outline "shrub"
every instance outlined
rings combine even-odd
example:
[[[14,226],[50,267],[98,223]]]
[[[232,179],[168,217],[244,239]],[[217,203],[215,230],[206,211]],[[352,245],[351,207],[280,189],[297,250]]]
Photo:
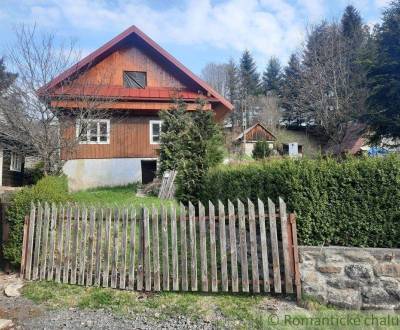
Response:
[[[269,146],[269,143],[266,141],[257,141],[252,152],[252,155],[254,159],[263,159],[268,157],[271,155],[272,151]]]
[[[214,201],[218,198],[225,202],[229,199],[233,201],[239,198],[244,201],[249,198],[256,202],[257,197],[265,201],[269,197],[276,202],[279,196],[284,198],[290,210],[297,212],[299,238],[302,245],[326,245],[388,247],[400,247],[400,158],[396,156],[382,158],[351,158],[338,163],[335,159],[297,160],[286,159],[256,162],[251,164],[231,166],[221,166],[211,170],[206,177],[202,198],[204,202],[209,199]]]
[[[36,185],[31,187],[27,187],[14,194],[11,200],[6,216],[9,222],[10,229],[8,242],[4,245],[4,256],[12,265],[16,266],[20,264],[22,244],[24,217],[29,213],[31,201],[45,201],[58,203],[68,201],[68,193],[66,177],[55,177],[47,176],[38,181]]]
[[[160,174],[167,170],[177,170],[176,185],[177,186],[176,193],[177,198],[182,201],[195,200],[199,199],[199,194],[203,189],[204,178],[209,168],[223,161],[223,140],[221,130],[214,121],[214,116],[212,112],[203,110],[203,104],[199,102],[197,111],[186,111],[186,104],[179,100],[176,107],[167,111],[161,112],[160,116],[163,121],[161,138],[160,153]]]

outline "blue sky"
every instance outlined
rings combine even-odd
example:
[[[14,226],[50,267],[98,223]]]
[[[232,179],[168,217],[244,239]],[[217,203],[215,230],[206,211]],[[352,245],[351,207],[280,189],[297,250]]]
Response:
[[[261,71],[271,56],[278,56],[282,62],[286,61],[291,52],[295,51],[301,47],[307,27],[325,18],[331,20],[339,18],[345,6],[351,3],[359,9],[366,23],[371,25],[379,22],[382,10],[390,1],[385,0],[213,0],[54,0],[0,0],[0,56],[6,52],[6,48],[14,42],[12,27],[21,23],[36,24],[41,30],[53,32],[58,38],[75,40],[83,55],[91,52],[131,25],[135,24],[194,72],[198,74],[207,62],[225,62],[231,57],[237,59],[245,48],[249,49],[254,56]]]

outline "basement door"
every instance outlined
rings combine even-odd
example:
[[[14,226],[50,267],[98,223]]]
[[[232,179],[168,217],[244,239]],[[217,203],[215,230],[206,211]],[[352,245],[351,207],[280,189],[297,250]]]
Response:
[[[142,179],[142,183],[145,184],[149,183],[153,181],[156,175],[157,167],[157,161],[155,160],[142,160],[141,163]]]

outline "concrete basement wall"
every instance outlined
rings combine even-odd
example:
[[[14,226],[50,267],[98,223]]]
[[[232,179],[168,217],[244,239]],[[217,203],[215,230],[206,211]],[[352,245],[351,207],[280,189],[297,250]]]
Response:
[[[348,309],[377,309],[400,310],[400,249],[368,248],[340,247],[315,247],[301,246],[299,250],[300,256],[300,265],[303,293],[316,298],[321,302]]]

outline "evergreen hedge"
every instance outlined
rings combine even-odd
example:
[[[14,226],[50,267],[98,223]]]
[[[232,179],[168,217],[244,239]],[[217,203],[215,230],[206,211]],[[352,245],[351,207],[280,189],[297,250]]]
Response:
[[[35,186],[24,188],[13,195],[9,206],[6,215],[10,228],[8,241],[3,248],[4,258],[9,261],[12,265],[17,266],[20,264],[22,250],[23,228],[25,215],[29,214],[31,202],[34,201],[43,201],[59,203],[66,202],[69,198],[67,180],[65,176],[58,177],[52,176],[48,176],[39,180]]]
[[[238,198],[245,201],[249,198],[255,202],[258,197],[265,202],[269,196],[276,204],[280,195],[287,203],[289,210],[297,213],[299,238],[302,245],[330,245],[372,247],[400,247],[400,159],[397,155],[383,158],[352,158],[339,162],[333,159],[299,160],[284,159],[250,163],[246,164],[220,166],[209,171],[207,175],[202,194],[202,201],[221,199],[225,204],[228,199],[234,201]]]

